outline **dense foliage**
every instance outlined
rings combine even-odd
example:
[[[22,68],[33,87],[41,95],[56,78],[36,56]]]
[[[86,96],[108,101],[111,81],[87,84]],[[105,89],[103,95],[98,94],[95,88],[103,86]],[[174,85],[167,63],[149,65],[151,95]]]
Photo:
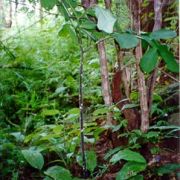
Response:
[[[86,10],[79,6],[80,2],[74,1],[41,0],[41,7],[46,15],[34,24],[25,29],[14,26],[9,29],[1,28],[0,35],[0,162],[0,179],[10,179],[14,180],[23,179],[67,180],[85,178],[94,179],[103,178],[107,173],[116,174],[110,178],[118,180],[134,179],[157,179],[166,175],[178,178],[179,175],[177,171],[180,167],[179,163],[172,160],[166,160],[165,155],[171,156],[178,152],[177,146],[173,149],[165,146],[167,142],[177,143],[179,128],[177,121],[178,106],[174,101],[174,95],[178,93],[178,83],[174,83],[179,69],[176,59],[178,38],[176,34],[177,16],[170,16],[167,9],[166,28],[151,32],[136,32],[129,28],[131,19],[127,17],[130,13],[124,0],[119,10],[112,6],[112,11],[103,8],[102,4]],[[106,51],[108,59],[108,67],[111,83],[113,79],[113,70],[117,65],[114,41],[124,50],[123,64],[131,69],[132,88],[129,96],[130,102],[119,109],[115,103],[109,107],[104,106],[101,83],[101,69],[96,44],[103,39],[107,42]],[[133,49],[141,42],[144,54],[139,65],[147,80],[159,63],[158,84],[154,91],[152,107],[150,111],[151,123],[147,132],[143,132],[139,129],[128,130],[128,121],[123,115],[123,111],[127,109],[140,109],[139,93],[137,87],[136,61]],[[79,70],[81,54],[81,45],[83,49],[83,63],[84,67],[83,80],[84,122],[84,130],[85,151],[87,171],[85,177],[83,173],[83,161],[80,148],[81,136],[79,117],[80,112],[79,105],[79,80],[80,74]],[[124,141],[119,145],[109,145],[103,154],[96,148],[105,136],[106,142],[113,142]],[[106,112],[113,112],[114,125],[106,125]],[[28,10],[21,9],[25,15],[29,14]],[[36,6],[39,4],[34,1],[29,1]],[[143,1],[143,6],[147,6],[147,1]],[[175,1],[172,8],[176,8],[177,3]],[[53,8],[57,5],[58,14]],[[104,149],[104,145],[102,142],[100,149]],[[168,98],[173,96],[173,102]],[[123,21],[126,16],[128,21]],[[169,76],[164,76],[163,71]]]

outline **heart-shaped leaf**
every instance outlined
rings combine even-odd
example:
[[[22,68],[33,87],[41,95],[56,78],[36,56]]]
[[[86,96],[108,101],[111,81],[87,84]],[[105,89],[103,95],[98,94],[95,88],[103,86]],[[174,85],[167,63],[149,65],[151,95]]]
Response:
[[[116,19],[109,10],[102,8],[98,6],[96,6],[95,9],[95,13],[98,20],[97,26],[99,30],[101,30],[107,33],[111,33],[113,32],[113,28],[116,21]]]

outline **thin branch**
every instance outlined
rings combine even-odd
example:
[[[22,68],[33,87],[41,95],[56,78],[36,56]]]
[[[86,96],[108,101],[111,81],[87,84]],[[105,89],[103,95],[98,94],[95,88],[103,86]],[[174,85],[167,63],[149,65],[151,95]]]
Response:
[[[161,69],[161,72],[166,75],[173,80],[177,82],[180,82],[179,80],[173,77],[173,76]]]

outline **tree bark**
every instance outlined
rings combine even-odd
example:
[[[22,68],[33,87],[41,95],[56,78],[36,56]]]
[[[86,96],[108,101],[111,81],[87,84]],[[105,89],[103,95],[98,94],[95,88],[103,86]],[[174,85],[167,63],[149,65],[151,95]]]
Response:
[[[111,9],[112,1],[113,0],[104,0],[105,4],[105,6],[107,9]]]
[[[6,25],[4,25],[8,28],[11,28],[12,24],[12,3],[13,2],[9,1],[9,12],[8,17],[6,23]]]
[[[112,97],[113,101],[120,110],[121,110],[124,117],[128,122],[127,130],[132,130],[140,127],[140,117],[139,113],[137,109],[126,109],[122,110],[123,107],[125,105],[130,103],[129,97],[130,91],[130,73],[127,68],[128,67],[124,67],[123,60],[124,55],[124,51],[120,48],[119,43],[118,45],[115,41],[115,46],[117,54],[117,68],[114,68],[114,73],[112,81]],[[117,18],[119,15],[119,9],[121,5],[121,3],[122,2],[118,1],[116,2],[115,3],[115,7]]]
[[[155,13],[154,20],[154,24],[153,31],[155,31],[161,29],[162,23],[162,14],[163,2],[162,4],[161,0],[154,0],[154,15]],[[147,83],[148,89],[148,101],[149,113],[150,113],[152,105],[153,97],[153,92],[156,82],[156,80],[158,72],[158,67],[159,63],[156,68],[154,70],[149,79]]]
[[[0,25],[4,26],[6,23],[5,17],[4,6],[3,0],[0,0]]]
[[[104,100],[105,105],[109,107],[112,105],[112,98],[110,88],[109,76],[108,71],[108,67],[106,53],[104,41],[100,41],[97,46],[98,48],[100,63],[101,76],[102,84],[102,92]],[[109,125],[113,124],[112,115],[112,113],[111,112],[107,112],[107,119],[106,124]]]
[[[99,40],[101,41],[97,44],[98,54],[99,52],[100,68],[101,72],[102,88],[102,93],[105,105],[108,107],[110,107],[112,104],[112,97],[110,89],[109,75],[108,70],[108,66],[106,53],[105,44],[104,40]],[[96,0],[82,0],[81,2],[82,6],[86,9],[91,7],[97,4],[99,2]],[[109,125],[113,124],[112,112],[107,112],[107,116],[106,125]],[[106,8],[110,8],[110,3],[106,4]],[[109,0],[107,1],[110,2]]]
[[[81,3],[84,8],[87,9],[97,4],[98,2],[98,0],[81,0]]]
[[[141,117],[141,129],[144,133],[145,132],[148,130],[149,126],[149,113],[147,99],[147,91],[145,83],[145,79],[144,75],[141,70],[140,67],[140,60],[142,57],[142,50],[141,41],[138,46],[137,46],[135,50],[136,64],[137,73],[138,81],[138,90],[140,95],[140,99]],[[133,10],[132,8],[133,18],[133,22],[135,31],[139,34],[140,34],[141,28],[141,17],[140,19],[141,10],[140,5],[141,7],[142,0],[133,0],[133,4],[132,4]],[[130,2],[132,3],[132,1]]]
[[[115,72],[113,76],[112,85],[112,95],[113,101],[117,106],[120,110],[122,109],[125,104],[129,104],[130,103],[129,98],[128,100],[126,95],[125,97],[122,90],[125,85],[126,82],[122,82],[127,78],[123,77],[123,72],[121,68],[122,64],[123,53],[122,52],[120,49],[120,47],[116,44],[117,55],[117,59],[119,66],[118,64],[118,68],[115,69]],[[127,118],[128,124],[127,129],[130,130],[136,129],[140,127],[140,123],[139,119],[140,117],[138,111],[135,109],[124,109],[122,112],[125,118],[126,120]]]

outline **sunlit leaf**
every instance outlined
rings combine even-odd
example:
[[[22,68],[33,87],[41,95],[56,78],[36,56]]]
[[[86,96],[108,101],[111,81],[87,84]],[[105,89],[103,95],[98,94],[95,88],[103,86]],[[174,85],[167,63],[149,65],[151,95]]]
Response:
[[[47,110],[49,109],[44,109],[41,113],[42,116],[53,116],[59,114],[59,110],[55,109]]]
[[[22,150],[22,153],[27,162],[33,167],[37,169],[41,170],[44,164],[44,159],[42,155],[39,151],[30,149],[28,150]]]
[[[116,20],[110,11],[110,10],[105,9],[98,6],[96,6],[95,9],[95,13],[98,20],[97,25],[98,29],[103,31],[107,33],[111,33],[113,32],[113,28],[116,21]]]

